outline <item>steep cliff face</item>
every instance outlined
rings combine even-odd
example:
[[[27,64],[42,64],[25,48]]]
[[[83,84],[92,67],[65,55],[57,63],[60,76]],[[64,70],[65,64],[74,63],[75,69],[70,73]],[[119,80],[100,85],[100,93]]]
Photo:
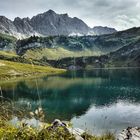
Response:
[[[10,35],[12,35],[16,33],[17,32],[17,28],[16,27],[13,23],[12,21],[7,18],[3,16],[0,16],[0,32],[2,33],[6,33]]]
[[[62,14],[60,15],[55,13],[54,11],[50,10],[46,12],[33,17],[31,20],[32,28],[33,26],[34,30],[43,35],[68,35],[72,33],[78,34],[87,34],[90,29],[83,21],[75,17],[76,18],[72,18],[70,17],[66,14]]]
[[[14,36],[17,38],[21,39],[29,36],[33,35],[33,34],[27,25],[27,24],[24,20],[24,19],[17,18],[16,17],[14,21],[12,21],[7,18],[3,16],[0,16],[0,33],[1,33]]]
[[[17,28],[17,32],[22,33],[20,34],[25,34],[30,35],[32,33],[33,35],[34,31],[34,30],[30,23],[30,19],[28,18],[26,18],[22,19],[18,17],[14,19],[16,20],[13,21],[13,23],[16,27]]]
[[[76,17],[72,18],[67,15],[69,14],[58,14],[51,10],[35,16],[30,19],[29,18],[25,18],[21,19],[22,18],[17,17],[12,21],[3,16],[0,16],[0,33],[7,33],[7,34],[15,36],[17,38],[23,38],[28,37],[32,35],[45,36],[50,36],[61,35],[72,36],[76,35],[80,36],[85,35],[96,35],[107,34],[111,33],[116,32],[116,30],[111,28],[105,27],[97,27],[93,28],[93,29],[89,27],[80,19]]]

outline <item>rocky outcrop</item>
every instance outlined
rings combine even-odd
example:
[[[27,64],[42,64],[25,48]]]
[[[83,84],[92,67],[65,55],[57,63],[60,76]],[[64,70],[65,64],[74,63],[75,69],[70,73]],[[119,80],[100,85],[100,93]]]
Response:
[[[6,33],[10,35],[15,35],[13,34],[17,33],[17,29],[15,25],[14,25],[12,21],[7,18],[3,16],[0,16],[0,33]]]
[[[123,130],[119,135],[117,139],[118,140],[140,140],[140,128],[136,127],[132,128],[133,127],[128,127],[128,128]]]
[[[67,123],[63,122],[59,121],[61,120],[55,119],[52,124],[51,128],[55,130],[56,129],[59,127],[64,127],[66,131],[69,131],[67,132],[73,135],[74,135],[75,139],[76,140],[84,140],[81,135],[85,133],[86,132],[78,128],[74,128],[68,127]]]
[[[23,24],[21,19],[20,18],[16,18],[14,22],[3,16],[0,16],[0,33],[6,34],[8,35],[15,36],[15,37],[20,39],[23,38],[27,37],[28,36],[32,35],[29,29],[29,32],[28,29],[24,29],[26,28],[24,26],[26,25]],[[25,31],[26,30],[28,31],[26,33],[22,31]]]
[[[33,27],[31,26],[30,19],[28,18],[24,18],[22,19],[18,17],[14,19],[13,23],[16,27],[17,31],[18,32],[22,34],[28,35],[35,34]]]

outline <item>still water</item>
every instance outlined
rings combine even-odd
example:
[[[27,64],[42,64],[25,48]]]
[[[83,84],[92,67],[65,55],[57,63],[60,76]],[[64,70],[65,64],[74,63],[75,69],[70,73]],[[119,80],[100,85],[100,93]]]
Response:
[[[16,82],[1,84],[2,91],[4,96],[13,100],[19,105],[25,106],[30,103],[34,109],[38,107],[40,103],[41,104],[46,114],[46,120],[50,122],[56,118],[62,120],[67,120],[72,122],[74,127],[77,127],[88,131],[95,134],[100,134],[109,131],[116,133],[129,126],[140,126],[140,69],[98,69],[90,71],[75,71],[66,73],[66,74],[54,76],[45,76],[41,78],[24,80]]]

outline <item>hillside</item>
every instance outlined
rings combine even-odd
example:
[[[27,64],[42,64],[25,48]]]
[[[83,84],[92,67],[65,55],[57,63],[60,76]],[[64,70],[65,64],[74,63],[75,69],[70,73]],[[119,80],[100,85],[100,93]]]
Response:
[[[49,59],[59,59],[67,57],[71,57],[90,56],[98,56],[108,54],[116,51],[119,49],[134,43],[138,41],[140,38],[140,28],[133,28],[128,30],[114,33],[113,34],[97,36],[83,36],[79,37],[77,36],[73,37],[63,36],[58,36],[42,37],[38,37],[34,36],[27,39],[17,41],[16,50],[17,54],[22,55],[28,58],[29,57],[35,59],[40,59],[44,58]]]
[[[115,65],[121,66],[122,65],[130,67],[132,66],[135,67],[139,67],[140,65],[140,39],[138,40],[137,41],[126,46],[120,49],[115,52],[110,53],[110,62],[108,63],[111,63]]]
[[[58,69],[47,66],[43,67],[44,66],[39,66],[35,65],[27,64],[20,63],[7,61],[1,60],[0,61],[0,77],[1,81],[2,79],[4,80],[8,80],[12,78],[22,77],[26,77],[43,75],[43,74],[48,75],[57,74],[65,72],[66,71],[62,69]]]
[[[15,50],[16,42],[16,38],[12,36],[0,33],[0,50],[10,51],[14,50],[13,51]]]
[[[6,36],[1,34],[0,43],[1,50],[0,54],[0,58],[4,60],[26,63],[30,64],[30,59],[34,64],[41,65],[51,65],[55,67],[62,68],[67,68],[71,65],[74,65],[73,61],[74,57],[80,67],[86,67],[92,65],[95,67],[99,67],[130,66],[139,66],[139,57],[140,35],[140,28],[132,28],[127,30],[118,32],[112,34],[97,36],[52,36],[44,37],[32,36],[29,38],[21,40],[17,40],[10,36]]]

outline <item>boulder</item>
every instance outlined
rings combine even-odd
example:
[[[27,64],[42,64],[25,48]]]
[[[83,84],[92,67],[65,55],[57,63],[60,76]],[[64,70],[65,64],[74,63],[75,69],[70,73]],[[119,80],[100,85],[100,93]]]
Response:
[[[136,127],[131,128],[133,127],[128,127],[128,128],[123,130],[118,136],[117,140],[140,140],[140,128]]]
[[[55,129],[54,130],[58,127],[61,127],[59,126],[66,128],[64,129],[70,133],[70,134],[74,135],[75,139],[78,140],[84,140],[81,136],[85,131],[82,130],[78,128],[72,128],[68,127],[67,123],[63,122],[58,119],[55,119],[52,124],[51,129]]]

